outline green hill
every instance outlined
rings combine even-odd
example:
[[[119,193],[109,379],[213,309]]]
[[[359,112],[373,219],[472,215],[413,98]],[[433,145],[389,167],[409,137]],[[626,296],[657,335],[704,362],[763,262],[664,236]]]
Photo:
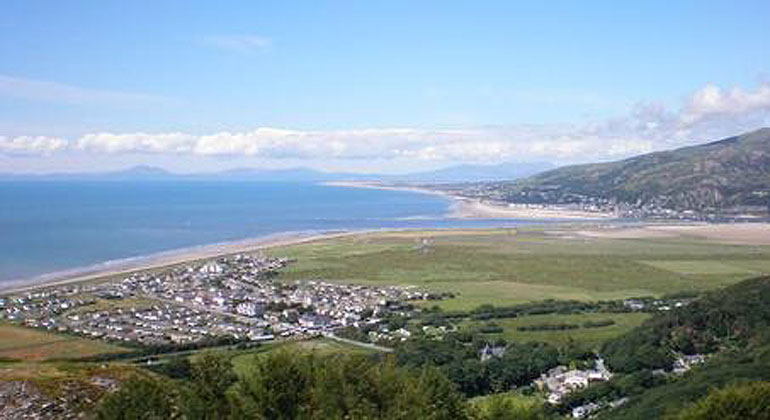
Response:
[[[507,202],[564,204],[575,203],[595,203],[607,205],[622,203],[635,208],[647,207],[677,210],[712,211],[730,210],[767,212],[770,199],[770,128],[763,128],[758,130],[706,144],[647,154],[615,162],[569,166],[545,172],[523,180],[491,184],[487,184],[486,190],[492,192],[494,196]]]
[[[610,401],[626,397],[628,402],[619,408],[606,411],[599,417],[605,419],[639,419],[666,418],[678,412],[691,403],[704,397],[712,390],[736,383],[770,381],[770,276],[745,281],[718,291],[710,292],[687,306],[657,315],[623,336],[606,343],[602,351],[607,363],[616,374],[611,381],[591,387],[570,397],[565,408],[578,406],[590,401]],[[683,374],[660,374],[656,369],[670,370],[677,354],[706,354],[706,363],[696,365]]]

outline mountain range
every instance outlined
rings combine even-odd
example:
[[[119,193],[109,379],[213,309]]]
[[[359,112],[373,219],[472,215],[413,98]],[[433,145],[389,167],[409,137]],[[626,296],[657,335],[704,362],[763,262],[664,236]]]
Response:
[[[153,181],[168,180],[235,181],[316,182],[352,180],[363,181],[404,182],[437,183],[444,182],[490,181],[516,179],[554,168],[553,164],[543,162],[525,163],[515,163],[511,162],[494,165],[460,165],[436,170],[395,175],[389,174],[328,172],[307,168],[272,169],[239,168],[217,172],[180,174],[167,171],[161,168],[150,166],[137,166],[123,170],[108,172],[54,173],[33,175],[27,174],[0,174],[0,180],[88,180],[111,181]]]

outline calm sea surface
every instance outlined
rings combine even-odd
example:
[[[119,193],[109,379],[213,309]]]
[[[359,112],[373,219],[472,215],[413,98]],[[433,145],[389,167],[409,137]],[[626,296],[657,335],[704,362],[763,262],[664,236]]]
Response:
[[[212,182],[63,182],[0,182],[0,282],[37,276],[42,274],[177,249],[286,232],[358,229],[503,225],[512,222],[450,220],[443,218],[450,203],[441,197],[409,192],[361,189],[294,183]]]

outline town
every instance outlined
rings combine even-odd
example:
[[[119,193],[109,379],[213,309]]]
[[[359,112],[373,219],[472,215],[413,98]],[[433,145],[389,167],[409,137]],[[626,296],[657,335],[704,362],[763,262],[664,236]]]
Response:
[[[208,261],[187,264],[157,272],[136,273],[114,281],[65,285],[6,296],[0,299],[0,318],[27,326],[130,344],[149,346],[191,345],[220,340],[235,341],[258,341],[292,337],[299,338],[333,334],[334,330],[343,327],[378,323],[380,318],[391,313],[408,316],[411,307],[406,301],[434,298],[431,294],[409,287],[379,287],[350,284],[335,284],[314,280],[285,284],[271,279],[276,271],[290,263],[286,258],[270,258],[260,254],[227,256]]]

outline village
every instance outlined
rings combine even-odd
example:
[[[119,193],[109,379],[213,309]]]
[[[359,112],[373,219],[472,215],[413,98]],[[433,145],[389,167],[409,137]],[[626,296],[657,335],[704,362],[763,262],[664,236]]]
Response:
[[[349,284],[335,284],[312,280],[286,284],[272,280],[275,271],[287,265],[288,259],[271,258],[259,254],[230,256],[208,261],[187,264],[162,271],[133,274],[115,281],[64,285],[0,298],[0,318],[32,327],[132,344],[149,346],[188,345],[214,340],[245,341],[262,341],[276,338],[301,337],[331,334],[340,327],[377,323],[382,316],[391,313],[410,315],[407,301],[427,299],[431,295],[411,287],[378,287]]]

